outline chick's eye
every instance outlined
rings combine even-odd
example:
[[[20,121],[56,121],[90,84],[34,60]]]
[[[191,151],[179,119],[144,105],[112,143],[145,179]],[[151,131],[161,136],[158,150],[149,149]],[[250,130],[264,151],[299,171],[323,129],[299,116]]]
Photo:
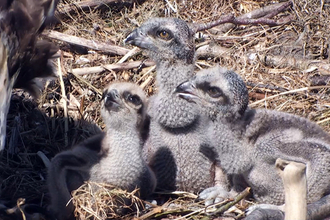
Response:
[[[142,102],[139,96],[135,95],[131,95],[128,97],[128,101],[134,104],[135,105],[140,105]]]
[[[169,33],[167,31],[163,30],[161,31],[160,32],[159,30],[158,35],[161,39],[168,40],[171,38]]]
[[[221,89],[220,89],[217,87],[211,87],[209,88],[208,88],[207,92],[209,96],[211,96],[213,98],[217,98],[221,96],[222,96],[222,92]]]

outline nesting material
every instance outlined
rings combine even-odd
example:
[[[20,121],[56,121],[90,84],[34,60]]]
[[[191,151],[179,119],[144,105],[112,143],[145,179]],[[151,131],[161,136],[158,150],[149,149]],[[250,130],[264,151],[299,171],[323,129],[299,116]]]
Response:
[[[279,110],[307,117],[321,125],[325,130],[330,131],[330,101],[328,84],[330,71],[324,63],[329,64],[329,40],[330,10],[329,1],[309,0],[311,1],[294,1],[291,9],[279,15],[278,18],[289,14],[294,16],[294,22],[286,25],[271,27],[266,25],[252,26],[247,25],[237,26],[224,33],[218,32],[221,27],[216,27],[197,36],[197,64],[202,68],[207,68],[217,63],[240,74],[248,86],[251,104],[255,103],[253,107]],[[99,113],[99,104],[101,97],[98,92],[112,80],[127,80],[144,86],[146,92],[150,95],[156,92],[154,84],[155,73],[142,65],[129,69],[122,68],[112,69],[103,68],[102,72],[75,76],[70,70],[91,67],[100,68],[105,65],[116,64],[123,56],[115,55],[71,46],[64,42],[53,40],[61,48],[62,54],[61,63],[65,88],[67,97],[62,97],[59,80],[50,83],[39,100],[33,100],[25,93],[16,90],[13,95],[7,121],[7,148],[0,156],[1,199],[14,200],[24,197],[28,203],[32,201],[47,207],[46,168],[36,152],[41,151],[50,159],[57,153],[98,133],[100,128],[105,128]],[[222,14],[233,13],[238,16],[274,3],[266,0],[225,1],[202,0],[182,1],[166,1],[152,0],[142,1],[131,8],[109,7],[104,11],[93,8],[84,11],[78,10],[76,6],[83,1],[75,0],[66,0],[59,3],[58,11],[64,15],[60,17],[61,21],[53,30],[73,36],[119,46],[129,49],[133,47],[123,45],[123,41],[131,31],[151,17],[163,17],[168,16],[177,17],[189,22],[207,22],[218,19]],[[127,66],[140,62],[145,62],[147,58],[142,52],[126,59]],[[61,98],[67,100],[69,130],[65,135],[64,107]],[[193,199],[186,199],[185,204],[172,200],[180,207],[196,206]],[[86,58],[90,62],[81,64],[77,61],[81,58]],[[316,89],[302,89],[310,86],[321,86]],[[75,13],[69,13],[66,9],[69,5]],[[68,136],[68,146],[65,145],[65,136]],[[209,48],[205,54],[205,47]],[[173,218],[179,214],[172,214]],[[296,59],[293,63],[292,57]]]
[[[137,189],[131,192],[117,188],[111,185],[103,183],[87,182],[76,190],[72,192],[72,201],[75,207],[75,211],[74,212],[76,219],[108,219],[129,218],[132,214],[133,210],[138,216],[140,211],[144,209],[144,205],[143,201],[138,198],[139,190]]]

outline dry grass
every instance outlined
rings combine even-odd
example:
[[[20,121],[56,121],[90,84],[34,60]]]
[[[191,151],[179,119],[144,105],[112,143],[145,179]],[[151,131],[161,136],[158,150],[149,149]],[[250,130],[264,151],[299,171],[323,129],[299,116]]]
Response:
[[[329,65],[330,5],[327,0],[321,7],[319,0],[301,1],[295,0],[291,9],[279,15],[279,17],[289,14],[294,16],[293,22],[282,26],[272,27],[260,25],[256,26],[237,26],[224,33],[219,33],[217,27],[204,32],[196,41],[198,50],[204,45],[216,46],[221,53],[198,55],[196,70],[218,63],[239,73],[247,83],[250,93],[250,103],[252,107],[274,109],[304,116],[320,124],[325,130],[330,131],[330,101],[328,84],[330,71]],[[94,134],[104,127],[99,111],[100,93],[104,86],[113,80],[132,81],[144,86],[147,95],[154,94],[154,85],[155,71],[150,68],[138,68],[120,71],[106,70],[101,73],[78,76],[71,74],[71,69],[117,63],[122,57],[91,51],[77,46],[73,47],[62,42],[57,42],[63,53],[62,62],[63,79],[66,97],[62,97],[61,85],[58,79],[48,84],[40,100],[33,100],[26,94],[17,90],[13,96],[8,121],[7,149],[2,154],[0,160],[1,198],[12,200],[22,197],[31,202],[47,206],[47,191],[45,185],[46,169],[36,152],[41,151],[50,159],[57,153]],[[205,22],[217,19],[220,15],[233,12],[238,16],[269,4],[268,1],[256,0],[247,0],[237,1],[229,0],[216,2],[209,0],[178,1],[170,0],[166,1],[148,0],[140,5],[135,5],[131,8],[119,7],[102,10],[91,10],[84,12],[78,10],[73,14],[62,13],[60,23],[52,29],[71,35],[123,46],[123,40],[132,30],[151,17],[160,16],[169,16],[178,17],[190,22]],[[129,61],[146,59],[142,52],[129,58]],[[75,0],[68,0],[60,4],[59,12],[65,7],[76,2]],[[194,206],[194,200],[185,199],[177,203]],[[68,118],[64,118],[65,106],[61,103],[63,99],[67,101],[67,110]],[[172,214],[172,218],[180,214]],[[294,57],[294,62],[288,62]]]
[[[113,186],[103,183],[87,182],[76,190],[72,192],[73,199],[72,200],[75,207],[75,215],[77,219],[109,219],[130,218],[129,213],[134,212],[139,213],[144,208],[144,204],[138,197],[138,189],[130,192],[116,188]],[[128,214],[127,218],[124,214]]]

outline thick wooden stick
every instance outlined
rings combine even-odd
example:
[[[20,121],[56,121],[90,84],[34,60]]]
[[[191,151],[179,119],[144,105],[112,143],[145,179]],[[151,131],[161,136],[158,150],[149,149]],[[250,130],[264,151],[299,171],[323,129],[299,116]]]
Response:
[[[118,55],[123,55],[127,54],[130,50],[126,48],[115,45],[112,45],[105,43],[92,40],[89,40],[82,38],[74,36],[61,33],[56,31],[51,30],[49,31],[44,31],[42,35],[44,37],[46,37],[64,42],[74,45],[76,45],[88,48],[93,50],[100,51],[104,51],[102,52]]]
[[[281,176],[283,182],[285,193],[285,220],[299,219],[300,220],[306,220],[307,216],[307,190],[306,169],[306,165],[302,163],[292,161],[288,161],[278,158],[276,161],[276,167],[280,176]]]
[[[156,64],[152,61],[131,61],[133,62],[118,63],[114,64],[110,64],[102,66],[88,67],[72,69],[72,71],[71,71],[73,74],[82,75],[97,73],[99,73],[106,70],[126,70],[136,68],[140,66],[142,67],[146,67],[155,65]]]

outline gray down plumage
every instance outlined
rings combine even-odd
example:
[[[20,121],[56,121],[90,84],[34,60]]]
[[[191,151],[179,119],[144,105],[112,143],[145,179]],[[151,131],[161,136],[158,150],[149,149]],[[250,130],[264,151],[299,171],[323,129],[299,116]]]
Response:
[[[329,177],[330,171],[329,167],[330,161],[330,135],[324,131],[316,124],[304,118],[287,113],[263,109],[248,109],[248,92],[242,79],[235,73],[219,67],[201,71],[190,81],[182,84],[177,88],[178,96],[184,99],[197,104],[202,112],[214,121],[214,125],[210,130],[210,138],[215,142],[221,166],[229,175],[239,174],[252,189],[253,195],[258,202],[276,205],[282,205],[284,201],[284,191],[282,181],[275,168],[275,162],[277,158],[292,161],[300,162],[306,165],[306,171],[308,191],[307,202],[312,204],[308,206],[309,218],[321,219],[326,215],[330,215],[330,204],[329,199],[330,185]],[[315,216],[323,216],[321,218]]]
[[[222,171],[218,169],[214,159],[215,155],[209,140],[204,134],[205,129],[208,125],[198,110],[193,104],[181,99],[174,94],[175,88],[181,83],[191,78],[194,74],[194,57],[195,51],[194,36],[194,32],[187,23],[179,19],[173,18],[152,18],[133,31],[127,38],[126,42],[144,49],[147,53],[156,63],[156,72],[157,70],[156,82],[158,93],[150,98],[148,113],[151,119],[149,139],[145,145],[145,154],[150,164],[156,175],[158,183],[157,190],[184,190],[196,193],[215,184],[222,181]]]
[[[90,138],[71,149],[60,153],[53,158],[48,173],[48,186],[51,197],[51,210],[58,219],[68,219],[72,214],[73,208],[72,201],[66,208],[66,205],[71,198],[70,193],[72,190],[76,189],[87,180],[98,182],[102,182],[114,185],[130,191],[139,188],[140,196],[144,198],[151,194],[156,186],[156,179],[153,173],[147,165],[142,156],[142,134],[145,121],[147,100],[145,95],[140,87],[132,83],[112,83],[104,90],[101,111],[102,117],[106,125],[106,132]]]

